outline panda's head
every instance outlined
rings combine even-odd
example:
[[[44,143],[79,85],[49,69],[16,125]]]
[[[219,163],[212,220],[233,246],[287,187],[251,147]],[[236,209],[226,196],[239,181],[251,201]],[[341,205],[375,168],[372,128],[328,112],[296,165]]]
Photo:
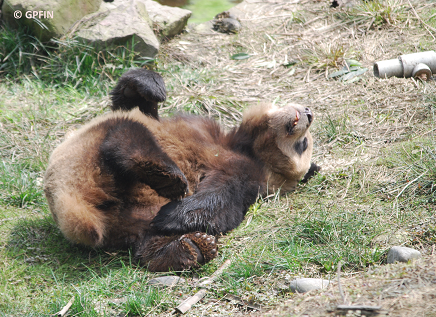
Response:
[[[284,192],[293,190],[309,169],[311,162],[313,143],[309,128],[314,119],[314,115],[308,107],[296,104],[289,104],[282,107],[268,104],[263,104],[251,108],[244,112],[243,119],[241,127],[251,134],[253,141],[253,149],[256,156],[264,162],[268,176],[268,183],[269,189],[273,191],[279,188]]]
[[[313,113],[309,108],[296,104],[290,104],[283,107],[271,106],[267,112],[269,128],[274,131],[277,137],[287,143],[291,142],[291,140],[297,140],[306,134],[313,120]]]

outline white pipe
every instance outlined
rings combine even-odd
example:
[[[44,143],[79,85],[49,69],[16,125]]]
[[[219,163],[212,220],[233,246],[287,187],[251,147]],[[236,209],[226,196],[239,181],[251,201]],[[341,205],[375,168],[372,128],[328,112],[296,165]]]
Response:
[[[427,81],[430,78],[432,73],[436,73],[436,51],[427,51],[424,52],[402,55],[396,59],[380,61],[375,63],[373,68],[374,76],[381,78],[386,78],[394,76],[407,78],[411,77],[420,76],[424,73],[427,77]],[[422,66],[416,66],[419,64],[423,64],[427,66],[427,68]],[[419,67],[416,70],[415,67]]]

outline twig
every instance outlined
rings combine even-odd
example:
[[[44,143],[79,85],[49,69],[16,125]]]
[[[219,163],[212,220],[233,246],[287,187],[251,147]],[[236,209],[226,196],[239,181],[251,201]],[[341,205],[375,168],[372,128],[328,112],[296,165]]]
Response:
[[[204,297],[207,291],[206,287],[213,283],[216,278],[221,275],[226,268],[231,264],[231,260],[229,258],[228,260],[224,262],[224,264],[213,273],[210,277],[198,284],[198,287],[202,288],[202,289],[192,296],[188,298],[184,301],[178,306],[176,307],[176,311],[177,311],[183,314],[183,313],[187,312],[190,308]]]
[[[345,298],[342,288],[340,280],[341,266],[341,261],[338,262],[337,272],[338,286],[341,298],[342,298],[342,301],[345,305],[346,303]]]
[[[63,317],[68,311],[72,305],[74,301],[75,297],[73,296],[70,300],[59,312],[54,315],[58,317]]]
[[[418,180],[428,172],[426,171],[424,172],[416,178],[413,180],[409,182],[408,183],[401,191],[396,197],[397,198],[399,198],[408,187],[412,184]]]
[[[336,308],[339,310],[355,310],[374,311],[379,310],[383,307],[379,306],[374,306],[356,305],[350,305],[352,306],[344,305],[338,305]]]

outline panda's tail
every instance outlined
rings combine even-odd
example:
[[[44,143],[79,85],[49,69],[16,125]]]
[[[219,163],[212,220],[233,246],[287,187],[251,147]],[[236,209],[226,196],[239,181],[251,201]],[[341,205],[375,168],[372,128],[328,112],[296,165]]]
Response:
[[[93,247],[103,246],[104,242],[105,231],[106,227],[104,214],[94,206],[88,203],[81,197],[78,194],[62,192],[56,198],[50,206],[54,218],[60,229],[66,238],[75,243],[78,243]]]

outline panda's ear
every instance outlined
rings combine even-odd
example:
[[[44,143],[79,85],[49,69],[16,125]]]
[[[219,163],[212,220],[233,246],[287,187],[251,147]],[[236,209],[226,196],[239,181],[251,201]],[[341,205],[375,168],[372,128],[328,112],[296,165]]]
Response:
[[[112,110],[130,110],[137,107],[145,114],[158,119],[158,103],[166,100],[166,91],[165,84],[162,78],[158,73],[144,69],[132,69],[121,76],[117,84],[110,94],[111,94],[112,104]]]

